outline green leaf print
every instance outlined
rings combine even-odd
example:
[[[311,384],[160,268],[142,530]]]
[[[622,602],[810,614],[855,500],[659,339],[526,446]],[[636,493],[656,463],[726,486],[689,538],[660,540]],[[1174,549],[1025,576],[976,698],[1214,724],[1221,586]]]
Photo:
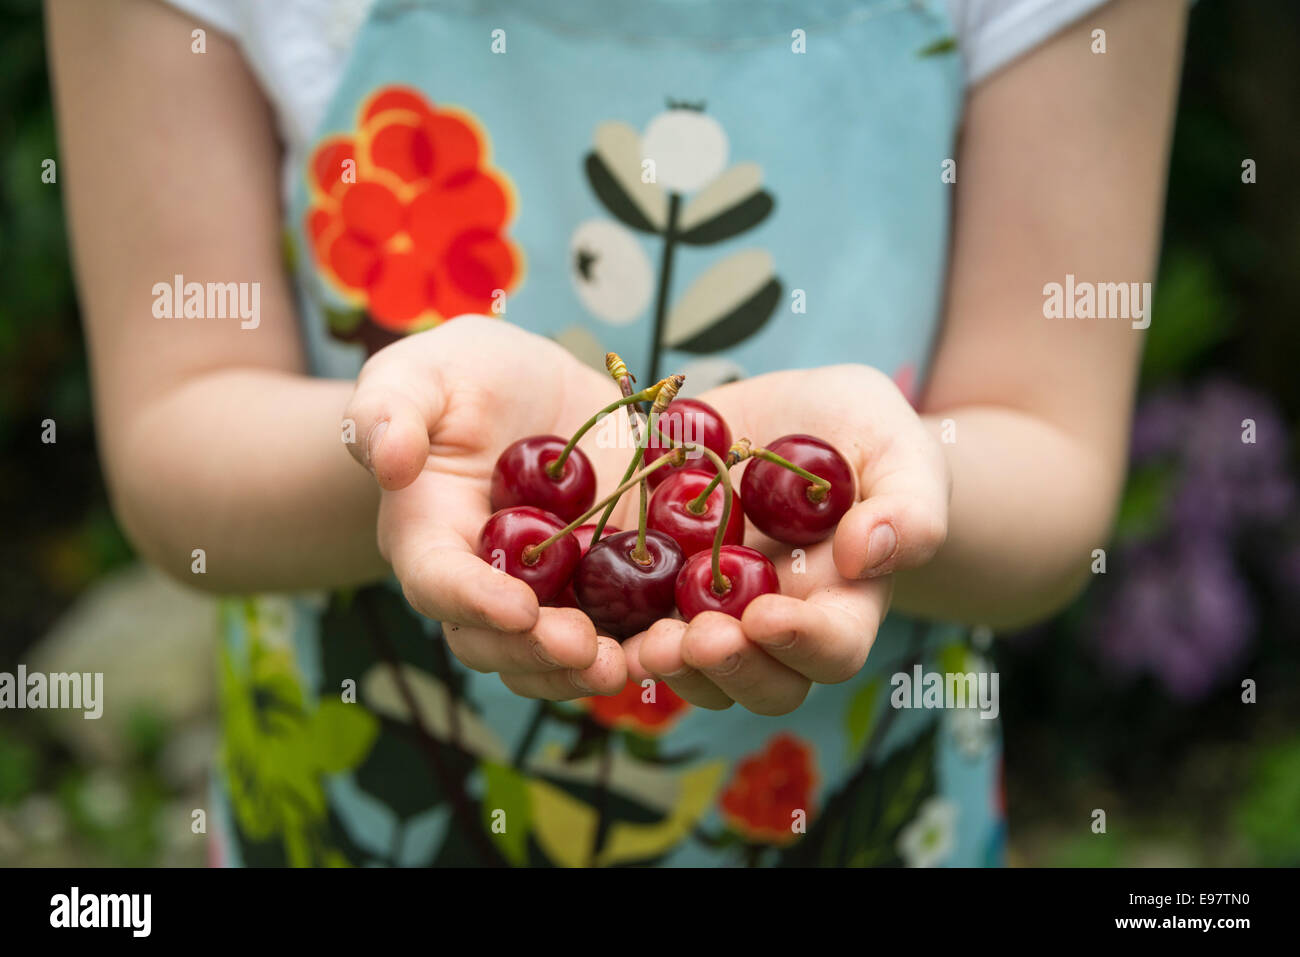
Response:
[[[366,313],[360,309],[340,309],[327,306],[322,308],[329,329],[334,334],[340,336],[348,336],[354,334],[366,319]]]
[[[723,762],[711,762],[683,772],[668,773],[662,769],[641,766],[615,753],[611,766],[610,787],[602,792],[598,785],[543,773],[527,779],[534,819],[530,841],[550,863],[562,866],[644,865],[660,859],[686,838],[713,804],[725,770]],[[630,797],[627,789],[637,788],[637,800]],[[604,840],[596,840],[603,831]]]
[[[667,819],[670,811],[647,806],[628,795],[608,788],[600,789],[598,785],[547,775],[539,775],[536,780],[544,781],[560,789],[587,807],[596,807],[603,801],[608,815],[611,820],[643,824],[657,823]]]
[[[459,821],[453,820],[447,829],[444,841],[433,860],[429,863],[429,867],[464,867],[468,865],[490,867],[506,866],[508,862],[499,846],[493,840],[493,835],[485,834],[477,820],[475,824],[476,830],[460,825]]]
[[[938,672],[945,674],[960,674],[968,672],[968,650],[963,642],[958,641],[946,645],[938,651]]]
[[[254,843],[279,840],[286,864],[298,867],[328,863],[337,859],[329,840],[328,805],[324,785],[325,775],[346,770],[365,758],[378,732],[378,721],[361,707],[328,700],[316,706],[307,702],[288,649],[268,646],[266,624],[254,610],[247,617],[246,656],[238,662],[228,648],[222,651],[220,666],[220,695],[223,729],[221,762],[240,836]]]
[[[285,226],[281,231],[281,256],[286,272],[291,276],[296,274],[299,263],[298,246],[295,234],[291,227]]]
[[[356,769],[355,777],[358,786],[385,805],[399,819],[405,820],[422,813],[446,800],[446,794],[437,777],[430,772],[426,758],[417,742],[416,733],[409,725],[384,718],[381,724],[381,734],[363,764]],[[461,782],[473,767],[472,760],[454,758],[448,748],[448,764],[454,763]]]
[[[691,245],[701,245],[717,243],[734,237],[758,225],[771,213],[775,206],[775,201],[770,193],[763,191],[747,198],[738,204],[699,224],[679,234],[678,241]]]
[[[713,353],[725,350],[754,334],[768,322],[782,295],[781,281],[762,274],[770,271],[770,259],[760,251],[748,251],[717,264],[698,279],[674,307],[667,320],[665,344],[673,348],[692,353]]]
[[[866,743],[874,723],[882,685],[882,678],[876,676],[856,692],[851,701],[845,716],[845,729],[848,736],[848,749],[850,758],[858,755]]]
[[[308,733],[315,744],[318,768],[327,773],[339,773],[356,766],[365,756],[374,742],[377,731],[377,722],[357,705],[344,703],[339,700],[326,699],[311,716]]]
[[[924,801],[936,791],[934,757],[937,734],[937,722],[879,765],[867,760],[829,801],[803,839],[779,853],[778,866],[898,866],[903,862],[896,847],[899,833],[914,818]]]
[[[600,201],[609,212],[628,226],[641,232],[658,233],[659,231],[649,220],[634,201],[625,191],[604,161],[596,152],[587,155],[584,165],[588,179],[593,190]]]
[[[513,866],[526,866],[529,856],[528,837],[531,824],[531,804],[526,779],[511,767],[493,762],[485,762],[482,767],[486,795],[482,806],[484,827],[504,856]]]
[[[955,37],[951,36],[945,36],[935,41],[918,51],[916,55],[919,57],[927,57],[947,54],[957,50],[957,42]]]
[[[634,731],[623,729],[618,734],[622,739],[629,755],[638,760],[651,764],[666,766],[684,765],[700,758],[700,749],[695,748],[675,754],[664,754],[661,749],[659,738],[640,734]]]
[[[472,703],[463,698],[465,676],[450,665],[441,634],[436,631],[430,633],[400,595],[386,585],[374,585],[359,589],[353,594],[335,593],[321,621],[323,687],[337,692],[349,678],[360,686],[361,679],[376,664],[385,660],[375,643],[377,637],[400,660],[434,676],[472,708]]]

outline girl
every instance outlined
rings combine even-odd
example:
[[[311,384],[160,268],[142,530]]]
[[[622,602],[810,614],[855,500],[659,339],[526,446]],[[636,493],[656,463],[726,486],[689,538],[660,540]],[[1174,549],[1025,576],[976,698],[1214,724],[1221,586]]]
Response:
[[[1142,331],[1131,317],[1048,319],[1050,283],[1143,283],[1153,274],[1184,11],[1179,0],[915,0],[597,2],[132,0],[47,2],[68,205],[94,372],[102,452],[118,515],[143,555],[187,582],[233,596],[224,605],[221,750],[213,792],[222,861],[232,864],[998,864],[1004,851],[996,699],[932,702],[909,689],[913,677],[971,675],[996,692],[987,629],[1028,624],[1062,606],[1085,582],[1093,549],[1104,545],[1119,487]],[[619,392],[597,367],[607,350],[621,353],[644,385],[671,371],[756,443],[803,431],[834,443],[857,471],[858,500],[830,539],[798,552],[747,532],[778,563],[782,594],[757,599],[740,619],[663,620],[620,646],[574,609],[539,607],[531,591],[474,557],[496,454],[525,434],[568,434]],[[604,491],[616,485],[628,453],[584,440]],[[633,495],[613,524],[635,527]]]

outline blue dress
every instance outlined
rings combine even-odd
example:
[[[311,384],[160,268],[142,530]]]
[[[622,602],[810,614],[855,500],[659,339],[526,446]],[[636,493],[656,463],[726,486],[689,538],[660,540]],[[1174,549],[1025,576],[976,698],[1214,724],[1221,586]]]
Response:
[[[792,0],[574,0],[529,4],[471,0],[379,0],[362,29],[288,209],[286,236],[312,368],[322,376],[354,377],[366,356],[396,338],[473,311],[546,333],[598,367],[606,351],[620,352],[641,381],[683,370],[692,389],[775,370],[855,361],[886,370],[909,396],[924,379],[942,305],[951,196],[942,168],[954,154],[964,86],[942,5],[908,0],[832,0],[812,8]],[[779,718],[692,708],[663,685],[559,705],[523,699],[451,658],[436,624],[417,616],[393,582],[334,594],[225,601],[221,696],[223,737],[215,786],[223,861],[238,865],[1000,865],[1004,842],[999,721],[975,707],[915,707],[899,676],[991,673],[987,644],[960,627],[889,616],[860,675],[840,685],[815,685],[799,710]]]

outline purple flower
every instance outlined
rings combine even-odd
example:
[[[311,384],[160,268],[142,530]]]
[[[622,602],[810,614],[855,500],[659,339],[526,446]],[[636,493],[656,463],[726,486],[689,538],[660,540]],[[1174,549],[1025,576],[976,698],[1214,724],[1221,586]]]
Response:
[[[1295,483],[1287,468],[1288,434],[1276,408],[1269,398],[1224,380],[1210,380],[1192,393],[1164,391],[1146,398],[1135,417],[1132,452],[1135,465],[1161,464],[1173,469],[1173,482],[1163,513],[1165,524],[1153,537],[1121,546],[1110,565],[1113,586],[1094,618],[1094,641],[1107,666],[1117,674],[1152,673],[1174,697],[1189,701],[1200,698],[1243,657],[1253,635],[1257,618],[1251,592],[1235,561],[1234,550],[1245,528],[1277,525],[1292,515],[1297,498]],[[1300,567],[1300,548],[1290,560]]]
[[[1156,676],[1173,697],[1193,701],[1205,695],[1225,671],[1240,660],[1249,643],[1256,621],[1251,595],[1227,551],[1214,545],[1172,538],[1121,550],[1110,569],[1118,578],[1115,591],[1097,619],[1093,637],[1106,665],[1115,673],[1130,676],[1147,671]]]
[[[1186,430],[1190,411],[1186,397],[1169,390],[1163,390],[1152,394],[1143,400],[1135,416],[1131,444],[1131,456],[1135,465],[1142,465],[1171,453],[1179,444]]]

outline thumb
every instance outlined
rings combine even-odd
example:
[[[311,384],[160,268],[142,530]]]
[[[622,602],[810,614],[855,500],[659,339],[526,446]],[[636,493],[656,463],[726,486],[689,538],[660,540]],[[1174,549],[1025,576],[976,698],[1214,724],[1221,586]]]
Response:
[[[901,443],[896,443],[871,472],[862,477],[863,498],[839,522],[833,542],[833,556],[838,572],[847,579],[872,578],[902,569],[918,567],[932,560],[947,538],[950,485],[943,453],[932,443]]]
[[[920,566],[932,559],[946,538],[946,514],[933,503],[914,496],[902,495],[878,495],[858,503],[839,521],[833,541],[833,555],[836,567],[841,575],[849,580],[872,578],[902,569]]]
[[[431,430],[440,414],[440,402],[424,396],[423,406],[405,393],[389,386],[369,385],[362,379],[344,413],[344,425],[351,423],[354,441],[347,446],[353,457],[373,473],[381,488],[392,491],[404,488],[414,482],[421,472],[428,456]]]

